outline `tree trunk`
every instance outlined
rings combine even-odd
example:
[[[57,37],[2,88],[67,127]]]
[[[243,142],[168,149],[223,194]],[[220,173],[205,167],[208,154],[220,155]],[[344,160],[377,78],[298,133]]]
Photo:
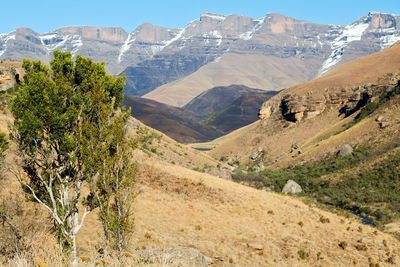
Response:
[[[72,251],[72,256],[73,260],[72,261],[72,266],[74,267],[78,267],[77,249],[76,242],[76,234],[72,234],[71,236],[72,246],[71,253]]]

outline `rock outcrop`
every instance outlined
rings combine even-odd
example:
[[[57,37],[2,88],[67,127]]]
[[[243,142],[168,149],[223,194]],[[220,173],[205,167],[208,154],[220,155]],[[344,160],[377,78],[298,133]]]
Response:
[[[351,145],[347,144],[344,144],[341,148],[338,153],[339,156],[344,157],[345,157],[353,153],[353,149]]]
[[[292,180],[288,180],[284,187],[283,186],[282,193],[287,194],[298,194],[302,192],[302,190],[301,186],[294,181]]]
[[[256,151],[250,155],[250,159],[254,161],[261,158],[263,156],[264,152],[263,148],[262,147],[258,147],[257,151]]]
[[[312,118],[320,114],[325,110],[329,110],[334,109],[338,110],[340,114],[345,114],[345,116],[349,116],[371,101],[375,101],[378,96],[384,92],[390,90],[395,84],[385,85],[376,85],[368,84],[363,86],[340,88],[326,88],[322,90],[314,92],[310,91],[305,95],[299,95],[295,93],[280,95],[271,99],[263,104],[259,112],[259,118],[264,120],[269,118],[276,113],[282,116],[285,120],[293,122],[298,122],[303,120]]]
[[[22,79],[24,72],[21,66],[13,66],[14,64],[19,65],[21,64],[7,63],[3,63],[5,64],[0,63],[0,91],[5,91],[11,88],[18,82]]]
[[[379,125],[380,125],[381,128],[385,128],[391,126],[391,122],[387,121],[381,121]]]

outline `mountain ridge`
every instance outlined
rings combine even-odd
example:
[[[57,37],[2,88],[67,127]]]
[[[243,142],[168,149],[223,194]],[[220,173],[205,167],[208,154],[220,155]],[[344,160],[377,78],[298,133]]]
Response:
[[[125,92],[132,95],[143,95],[157,101],[181,107],[201,92],[216,86],[225,86],[242,82],[249,87],[271,90],[286,88],[312,79],[346,62],[384,49],[400,39],[400,15],[371,12],[348,25],[327,25],[298,20],[276,13],[269,13],[265,17],[256,19],[235,14],[225,15],[202,13],[199,18],[189,22],[185,28],[167,28],[149,23],[142,24],[129,33],[119,27],[73,26],[63,27],[40,35],[29,28],[19,28],[9,33],[0,34],[0,59],[13,59],[20,60],[24,57],[48,62],[51,58],[52,51],[56,49],[70,51],[75,56],[79,54],[90,57],[97,61],[105,61],[107,71],[113,74],[125,73],[127,78]],[[173,100],[171,96],[177,91],[182,95]],[[286,74],[289,67],[291,75]],[[250,70],[252,65],[258,68]]]

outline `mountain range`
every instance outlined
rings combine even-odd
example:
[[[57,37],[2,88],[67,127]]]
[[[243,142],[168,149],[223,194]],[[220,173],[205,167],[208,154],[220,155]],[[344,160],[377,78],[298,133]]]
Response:
[[[74,26],[61,28],[44,34],[39,34],[28,28],[19,28],[10,33],[0,34],[0,59],[11,59],[20,60],[25,57],[46,62],[50,60],[55,49],[70,51],[74,56],[81,54],[97,61],[104,61],[109,72],[115,75],[126,73],[126,94],[141,96],[175,106],[183,106],[201,93],[213,87],[240,84],[250,87],[271,90],[283,89],[315,78],[344,63],[382,50],[390,46],[400,39],[399,23],[400,16],[391,14],[371,12],[348,25],[324,25],[298,20],[274,13],[258,19],[237,15],[227,16],[203,12],[200,17],[188,23],[185,28],[167,28],[144,23],[129,33],[121,28],[109,27]]]

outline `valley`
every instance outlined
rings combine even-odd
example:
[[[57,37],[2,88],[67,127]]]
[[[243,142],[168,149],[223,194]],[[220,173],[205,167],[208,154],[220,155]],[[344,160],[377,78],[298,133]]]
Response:
[[[227,87],[218,87],[208,90],[194,99],[187,105],[181,108],[172,106],[148,99],[144,98],[126,95],[123,105],[127,108],[132,108],[131,115],[149,126],[162,132],[179,142],[184,143],[204,142],[212,140],[251,123],[258,120],[258,110],[262,103],[277,93],[276,92],[249,88],[245,86],[237,85],[232,85]]]

